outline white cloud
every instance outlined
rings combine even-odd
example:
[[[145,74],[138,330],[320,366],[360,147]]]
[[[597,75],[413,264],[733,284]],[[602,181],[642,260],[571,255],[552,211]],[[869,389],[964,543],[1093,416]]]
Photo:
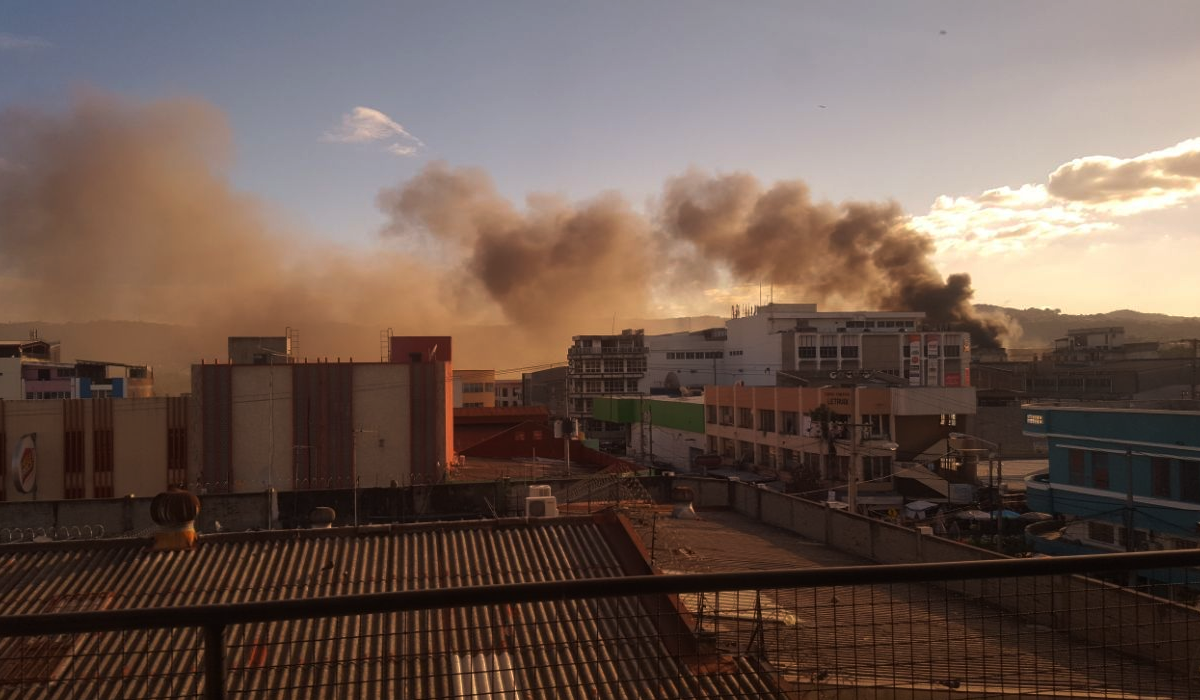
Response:
[[[34,36],[22,36],[0,32],[0,50],[32,50],[50,48],[53,44],[42,38]]]
[[[357,106],[349,113],[342,116],[340,124],[323,135],[323,140],[338,143],[371,143],[383,141],[392,141],[384,150],[399,156],[413,156],[425,145],[422,141],[410,133],[400,124],[382,112],[368,107]]]
[[[1036,248],[1063,237],[1089,235],[1119,227],[1121,219],[1137,214],[1179,207],[1200,195],[1200,139],[1190,139],[1168,148],[1125,159],[1103,156],[1091,156],[1073,160],[1056,168],[1045,184],[1032,184],[988,190],[975,197],[938,197],[928,214],[911,219],[912,226],[933,236],[942,252],[1012,252]]]

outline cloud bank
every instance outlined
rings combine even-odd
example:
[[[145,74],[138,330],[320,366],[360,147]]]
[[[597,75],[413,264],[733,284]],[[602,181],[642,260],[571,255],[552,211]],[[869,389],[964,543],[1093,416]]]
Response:
[[[981,250],[987,252],[1016,251],[1039,247],[1057,239],[1094,234],[1116,228],[1122,218],[1176,207],[1189,203],[1200,195],[1200,138],[1183,141],[1171,147],[1128,158],[1093,156],[1075,159],[1056,168],[1044,183],[991,189],[975,197],[938,197],[927,215],[912,218],[913,227],[932,236],[943,250]]]
[[[350,143],[355,144],[391,141],[385,148],[386,152],[405,157],[415,155],[425,144],[410,133],[400,124],[382,112],[368,107],[357,106],[349,113],[343,115],[338,126],[324,133],[323,140],[336,143]]]

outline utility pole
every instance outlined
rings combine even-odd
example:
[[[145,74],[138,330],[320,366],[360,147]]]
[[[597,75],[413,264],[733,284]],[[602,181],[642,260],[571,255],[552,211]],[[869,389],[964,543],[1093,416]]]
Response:
[[[1134,476],[1133,469],[1133,454],[1131,449],[1126,449],[1127,483],[1125,517],[1126,552],[1131,552],[1135,550],[1133,533],[1134,531],[1134,503],[1133,480]]]
[[[1200,339],[1191,337],[1190,341],[1192,346],[1191,369],[1191,389],[1189,398],[1193,400],[1197,400],[1198,375],[1197,371],[1198,351],[1198,347],[1200,347]]]

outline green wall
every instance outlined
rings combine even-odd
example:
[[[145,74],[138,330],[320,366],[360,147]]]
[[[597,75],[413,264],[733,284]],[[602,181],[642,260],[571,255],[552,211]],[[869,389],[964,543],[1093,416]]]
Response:
[[[652,425],[699,433],[705,433],[704,405],[700,403],[631,398],[599,397],[594,399],[592,417],[598,419],[616,423],[631,424],[641,422],[643,410],[649,410]]]

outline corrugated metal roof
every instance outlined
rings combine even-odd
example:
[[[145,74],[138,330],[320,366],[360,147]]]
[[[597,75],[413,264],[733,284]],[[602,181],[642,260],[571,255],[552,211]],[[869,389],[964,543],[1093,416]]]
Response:
[[[512,690],[520,698],[777,697],[778,691],[748,659],[727,659],[718,672],[701,672],[675,657],[639,598],[568,600],[239,625],[226,630],[227,688],[230,696],[286,692],[288,697],[464,697],[483,688]],[[623,576],[620,560],[607,538],[611,532],[590,517],[530,520],[208,535],[192,551],[150,552],[144,539],[0,546],[0,615],[70,610],[140,608],[261,601],[505,583]],[[203,636],[201,630],[149,630],[132,633],[102,633],[55,637],[56,646],[32,648],[27,638],[0,641],[0,696],[18,693],[20,697],[174,697],[202,692]]]

